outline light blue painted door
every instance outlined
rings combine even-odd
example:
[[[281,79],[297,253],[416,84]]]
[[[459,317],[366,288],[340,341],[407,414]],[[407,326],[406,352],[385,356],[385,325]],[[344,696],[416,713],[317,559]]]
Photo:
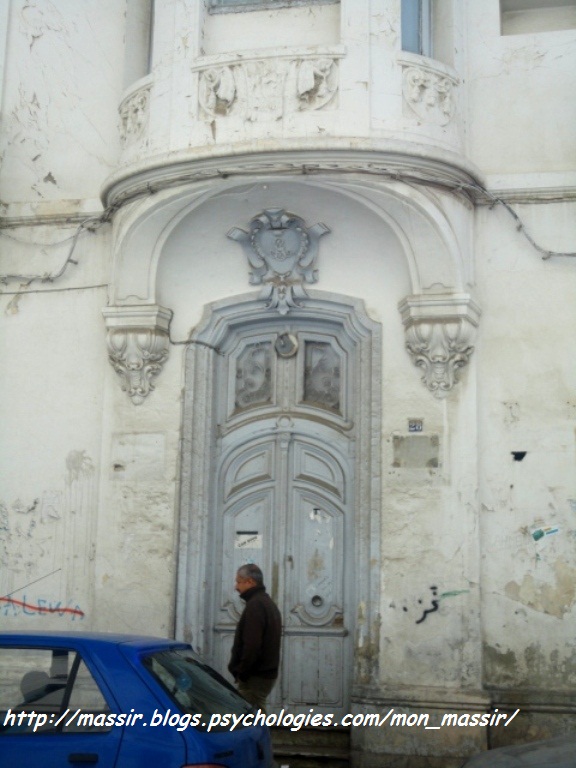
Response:
[[[214,583],[211,624],[213,632],[214,661],[221,670],[227,666],[234,629],[244,605],[233,591],[235,571],[244,563],[255,562],[263,569],[267,587],[283,613],[284,629],[281,678],[273,694],[272,707],[288,706],[293,711],[317,711],[344,712],[349,706],[349,679],[351,670],[353,525],[351,503],[353,496],[353,427],[347,416],[342,372],[346,371],[346,353],[333,335],[308,334],[300,328],[297,334],[297,352],[286,359],[273,353],[274,338],[242,338],[228,357],[225,378],[234,393],[234,402],[225,406],[229,416],[220,420],[221,437],[218,441],[214,494],[216,501],[213,523]],[[250,406],[237,408],[244,395]],[[223,388],[223,403],[229,401]]]

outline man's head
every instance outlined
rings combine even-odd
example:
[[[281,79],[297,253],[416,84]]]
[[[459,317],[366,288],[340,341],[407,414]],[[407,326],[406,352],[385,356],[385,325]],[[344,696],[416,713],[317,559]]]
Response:
[[[249,589],[258,586],[263,586],[263,575],[261,570],[256,564],[248,564],[240,567],[236,573],[235,586],[235,590],[241,595]]]

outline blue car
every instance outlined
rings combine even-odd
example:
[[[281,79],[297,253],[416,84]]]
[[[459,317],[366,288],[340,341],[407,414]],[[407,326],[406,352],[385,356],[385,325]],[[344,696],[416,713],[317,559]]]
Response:
[[[149,637],[96,633],[2,632],[0,636],[0,766],[24,768],[48,768],[92,764],[107,768],[223,768],[272,768],[273,762],[269,731],[264,724],[253,724],[257,713],[220,675],[202,662],[189,645],[171,640]]]

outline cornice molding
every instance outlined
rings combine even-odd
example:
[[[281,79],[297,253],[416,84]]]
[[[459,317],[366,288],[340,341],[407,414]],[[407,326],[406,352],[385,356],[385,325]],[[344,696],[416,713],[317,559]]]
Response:
[[[475,196],[474,188],[482,185],[481,173],[461,155],[432,146],[395,140],[379,141],[345,138],[284,141],[281,149],[276,149],[277,141],[256,142],[236,148],[211,146],[157,155],[122,168],[107,179],[101,191],[105,207],[119,206],[135,198],[170,187],[184,186],[197,182],[234,176],[290,176],[350,173],[401,180],[404,175],[412,180],[457,190],[471,198]]]
[[[110,330],[121,328],[125,330],[152,329],[168,333],[171,319],[173,314],[171,310],[160,306],[151,305],[133,305],[111,306],[104,308],[102,311],[106,323],[106,327]]]
[[[572,185],[564,186],[541,187],[524,187],[501,189],[487,189],[488,194],[480,194],[475,201],[477,205],[493,206],[495,198],[509,204],[522,204],[526,205],[559,203],[576,201],[576,186]]]

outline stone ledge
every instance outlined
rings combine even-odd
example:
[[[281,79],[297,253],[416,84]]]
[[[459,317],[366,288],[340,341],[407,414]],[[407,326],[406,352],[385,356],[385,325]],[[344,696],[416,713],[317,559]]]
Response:
[[[121,168],[106,180],[100,193],[105,206],[118,206],[139,196],[159,191],[164,188],[189,185],[197,182],[233,176],[289,176],[339,173],[364,174],[401,181],[404,174],[431,186],[445,187],[473,199],[481,194],[482,181],[480,172],[462,155],[427,145],[395,140],[379,140],[336,137],[319,139],[309,138],[286,141],[280,151],[276,140],[263,140],[232,145],[198,147],[156,155]]]

